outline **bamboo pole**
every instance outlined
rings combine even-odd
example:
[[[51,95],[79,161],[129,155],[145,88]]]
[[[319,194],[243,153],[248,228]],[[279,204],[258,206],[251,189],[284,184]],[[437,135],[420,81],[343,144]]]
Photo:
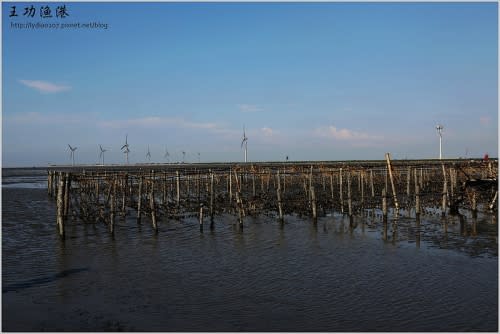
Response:
[[[110,222],[109,229],[110,227],[110,232],[113,236],[114,232],[114,221],[115,213],[116,185],[116,181],[114,177],[112,177],[112,187],[111,185],[112,190],[110,200]]]
[[[348,214],[350,218],[352,215],[352,204],[351,187],[351,171],[348,171],[347,176],[348,197]]]
[[[59,178],[57,188],[57,216],[56,220],[59,230],[59,235],[64,239],[65,234],[64,227],[64,220],[63,216],[64,212],[64,180],[62,172],[59,173]]]
[[[386,153],[386,158],[389,175],[391,183],[392,190],[395,206],[396,212],[396,216],[398,216],[399,210],[399,206],[397,198],[396,190],[393,177],[392,168],[390,158],[390,154],[388,153]]]
[[[70,173],[66,173],[65,175],[64,196],[64,214],[63,212],[64,219],[67,219],[69,209],[70,201],[70,191],[71,181],[71,177]]]
[[[162,203],[165,208],[167,207],[167,174],[165,171],[163,175],[162,192]],[[198,193],[198,198],[199,196],[199,191]],[[199,182],[199,178],[198,181]],[[198,184],[199,187],[199,183]]]
[[[415,186],[415,212],[417,217],[420,216],[420,192],[418,183],[416,183]]]
[[[283,216],[281,190],[281,186],[279,170],[277,172],[277,194],[278,208],[279,220],[282,224],[283,222]]]
[[[407,178],[406,191],[407,197],[409,200],[410,196],[410,192],[411,176],[411,167],[408,167],[407,172]]]
[[[339,187],[340,199],[341,209],[341,213],[344,214],[344,208],[343,191],[343,177],[342,168],[340,168],[339,181]]]
[[[446,215],[447,197],[448,193],[447,184],[446,170],[444,164],[442,164],[442,169],[444,181],[443,185],[442,200],[442,216],[444,216]]]
[[[373,170],[370,170],[370,176],[371,192],[371,196],[372,198],[375,197],[374,181],[373,174]]]
[[[121,181],[122,189],[122,216],[125,217],[126,215],[126,196],[128,181],[128,176],[126,173]]]
[[[229,175],[229,201],[231,204],[232,198],[232,168],[230,168]]]
[[[213,171],[210,170],[209,173],[210,171],[210,218],[212,222],[214,218],[214,175]]]
[[[200,232],[203,232],[203,206],[200,202],[199,213],[199,224]]]
[[[310,168],[309,183],[309,190],[312,189],[313,185],[312,186],[313,182],[313,167],[311,164]],[[309,200],[311,200],[311,196],[312,196],[310,192],[309,193]]]
[[[51,171],[47,171],[47,192],[48,196],[52,197],[51,196],[51,192],[52,188],[51,190],[52,185],[51,184],[52,180],[52,176]]]
[[[178,169],[176,172],[176,185],[177,193],[176,198],[177,206],[181,205],[180,204],[180,177]]]
[[[387,221],[387,216],[388,212],[387,207],[387,195],[386,190],[387,189],[383,188],[382,193],[382,213],[385,221],[386,219]]]
[[[142,174],[139,178],[138,194],[137,205],[137,223],[140,224],[141,222],[141,213],[142,215],[141,209],[142,199],[143,181],[143,177]]]
[[[334,171],[330,170],[330,189],[332,205],[333,205],[334,198],[334,194],[333,179],[333,172]]]
[[[261,186],[261,193],[264,193],[264,175],[262,171],[260,172]]]
[[[317,208],[315,191],[314,187],[311,183],[310,195],[311,193],[311,198],[312,214],[313,222],[316,223],[317,223]]]
[[[361,191],[361,207],[364,208],[364,184],[365,180],[364,173],[365,175],[364,171],[360,171],[360,175]]]
[[[254,199],[256,195],[255,175],[255,171],[252,171],[252,192]]]
[[[239,221],[239,225],[242,229],[243,225],[243,212],[241,194],[241,187],[236,170],[234,172],[236,183],[237,190],[235,194],[236,196],[236,200],[238,209]]]
[[[495,194],[490,204],[489,205],[489,210],[493,210],[494,207],[498,197],[498,189],[495,193]]]
[[[286,189],[286,171],[284,167],[283,172],[283,193],[285,193]]]
[[[150,183],[151,181],[150,190],[150,206],[151,214],[152,226],[156,234],[157,232],[158,234],[158,226],[156,218],[155,202],[154,191],[154,171],[151,171],[151,178]]]

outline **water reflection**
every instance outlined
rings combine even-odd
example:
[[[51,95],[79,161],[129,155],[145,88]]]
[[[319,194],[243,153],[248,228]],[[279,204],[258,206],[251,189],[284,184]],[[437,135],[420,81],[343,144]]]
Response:
[[[420,247],[421,232],[420,225],[421,220],[420,215],[421,214],[417,214],[416,217],[416,230],[415,228],[416,246],[418,250]]]
[[[443,220],[436,216],[404,217],[389,221],[371,210],[372,218],[335,215],[320,218],[315,225],[311,219],[288,216],[285,224],[281,224],[273,217],[245,217],[245,230],[238,229],[237,215],[217,216],[214,230],[200,235],[197,219],[163,220],[157,236],[148,222],[138,226],[133,217],[116,224],[114,241],[106,224],[87,224],[77,221],[67,222],[68,239],[61,241],[58,237],[51,206],[47,210],[46,191],[34,192],[34,202],[43,204],[26,206],[26,193],[9,190],[3,198],[3,320],[8,329],[18,329],[24,322],[32,330],[72,330],[101,331],[108,328],[141,331],[200,331],[210,329],[222,331],[327,331],[333,328],[340,331],[374,330],[373,319],[383,319],[375,329],[381,331],[491,331],[498,327],[497,225],[490,215],[479,213],[477,219],[467,216],[447,217]],[[43,326],[31,314],[43,314]],[[415,247],[426,251],[412,251]],[[378,307],[372,307],[375,299]]]

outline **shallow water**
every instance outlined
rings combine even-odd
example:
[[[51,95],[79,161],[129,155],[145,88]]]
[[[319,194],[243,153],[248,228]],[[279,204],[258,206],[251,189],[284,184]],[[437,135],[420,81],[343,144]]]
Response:
[[[284,227],[268,216],[246,217],[243,231],[235,225],[236,217],[229,215],[216,217],[214,229],[207,227],[201,234],[196,218],[161,222],[157,236],[146,219],[138,226],[133,218],[117,220],[113,239],[105,225],[68,222],[65,242],[59,240],[55,222],[55,203],[47,197],[43,172],[33,175],[10,174],[4,170],[2,186],[2,330],[7,331],[99,331],[114,330],[137,331],[492,331],[498,331],[498,263],[497,218],[488,214],[460,217],[423,216],[419,224],[403,212],[397,223],[390,221],[385,227],[379,216],[356,217],[352,227],[348,219],[337,214],[320,218],[317,224],[288,215]]]

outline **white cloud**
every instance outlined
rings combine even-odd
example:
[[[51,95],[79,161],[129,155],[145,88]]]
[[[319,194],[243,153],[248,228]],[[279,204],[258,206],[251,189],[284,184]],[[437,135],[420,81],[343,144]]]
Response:
[[[59,124],[80,123],[84,120],[88,120],[88,115],[83,116],[79,115],[67,114],[49,113],[33,112],[20,112],[8,116],[4,116],[4,120],[7,122],[29,124]]]
[[[264,127],[260,129],[262,134],[265,136],[269,137],[273,135],[273,133],[274,133],[272,128],[266,127]]]
[[[260,107],[256,105],[246,104],[238,104],[237,106],[240,111],[245,113],[258,112],[263,111],[263,108]]]
[[[102,121],[98,123],[99,126],[107,128],[112,128],[116,129],[120,128],[137,127],[152,128],[163,127],[167,126],[180,128],[203,129],[209,129],[214,130],[218,129],[218,125],[216,123],[204,122],[191,122],[179,117],[165,117],[151,116],[147,117],[134,119]]]
[[[332,138],[337,140],[354,142],[380,140],[383,137],[360,132],[359,132],[343,128],[344,129],[339,129],[334,126],[329,126],[327,127],[322,127],[318,128],[313,131],[314,135],[322,137]]]
[[[491,122],[491,118],[487,116],[480,116],[479,119],[480,124],[484,126],[489,126]]]
[[[38,90],[39,92],[46,93],[56,93],[64,91],[72,89],[70,88],[72,87],[65,85],[59,85],[45,81],[35,80],[18,80],[19,82],[28,87]]]

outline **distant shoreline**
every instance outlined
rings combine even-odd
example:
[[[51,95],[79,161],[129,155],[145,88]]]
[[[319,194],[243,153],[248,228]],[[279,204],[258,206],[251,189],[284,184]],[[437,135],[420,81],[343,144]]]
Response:
[[[126,169],[149,168],[176,168],[183,167],[194,168],[198,167],[203,168],[212,168],[242,165],[270,166],[285,165],[376,165],[385,164],[386,160],[310,160],[308,161],[269,161],[241,162],[237,161],[229,162],[213,162],[191,163],[147,163],[125,164],[107,164],[103,165],[97,164],[78,164],[73,166],[66,164],[62,165],[52,164],[45,166],[26,166],[6,167],[2,166],[2,170],[15,169],[40,170],[82,169]],[[391,161],[396,164],[425,164],[454,163],[452,162],[462,163],[467,161],[472,162],[478,162],[483,161],[482,157],[473,157],[469,158],[441,159],[392,159]],[[495,157],[489,157],[489,160],[494,161],[499,159]]]

